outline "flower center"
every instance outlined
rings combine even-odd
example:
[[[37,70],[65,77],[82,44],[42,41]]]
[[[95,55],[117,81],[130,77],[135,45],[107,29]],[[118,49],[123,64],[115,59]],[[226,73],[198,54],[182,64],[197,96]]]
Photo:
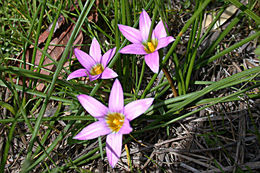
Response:
[[[153,39],[155,40],[150,41],[145,44],[144,45],[144,49],[147,53],[151,53],[154,52],[158,44],[158,43],[157,39]]]
[[[98,64],[93,67],[92,68],[90,72],[90,74],[94,76],[94,75],[98,75],[102,73],[104,70],[104,66],[103,68],[102,64]]]
[[[108,126],[112,131],[113,132],[118,132],[121,128],[123,125],[125,117],[123,114],[119,113],[109,113],[106,117],[106,122],[108,125]]]

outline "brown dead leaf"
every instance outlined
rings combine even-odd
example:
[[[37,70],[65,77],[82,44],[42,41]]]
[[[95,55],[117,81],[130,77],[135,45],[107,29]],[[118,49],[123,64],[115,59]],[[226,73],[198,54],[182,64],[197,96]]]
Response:
[[[48,28],[48,29],[45,30],[39,37],[38,41],[38,45],[45,42],[49,35],[52,27],[53,26],[53,22]],[[54,29],[54,34],[62,25],[63,23],[64,25],[65,19],[63,16],[60,16],[57,21],[56,25]],[[30,48],[32,48],[35,46],[31,45],[30,44]]]
[[[74,28],[74,24],[71,24],[70,26],[57,37],[53,38],[53,39],[50,43],[51,46],[48,47],[47,52],[51,56],[53,60],[58,61],[59,61],[60,58],[62,54]],[[53,63],[52,60],[47,57],[44,57],[44,59],[41,70],[40,69],[40,74],[49,75],[50,75],[50,71],[55,71],[56,67]],[[48,37],[50,33],[50,31],[53,25],[53,23],[40,35],[37,46],[40,47],[43,51],[44,47],[44,44]],[[94,6],[90,12],[88,18],[89,21],[97,22],[98,20],[98,13],[96,8]],[[57,30],[65,26],[65,18],[62,16],[60,16],[55,27],[53,36],[54,34],[55,36]],[[30,46],[26,51],[26,62],[30,63],[32,59],[32,55],[34,47],[34,45],[30,45]],[[83,40],[83,34],[81,30],[78,35],[73,44],[82,44]],[[34,64],[37,66],[39,65],[42,55],[42,53],[38,50],[37,50]],[[37,89],[38,91],[42,91],[45,87],[43,83],[39,83],[41,82],[39,80],[37,84]],[[17,59],[22,59],[23,52],[21,52]],[[70,11],[75,11],[75,10],[74,6],[71,6]],[[69,62],[65,62],[64,67],[67,67],[69,64]],[[21,86],[23,82],[21,77],[21,79],[18,82]],[[95,0],[97,1],[95,3],[97,7],[99,4],[99,0]],[[32,68],[28,65],[26,65],[26,70]],[[78,4],[76,0],[75,5],[76,3],[76,8],[78,8]],[[17,66],[21,66],[19,62],[17,62]],[[28,80],[26,80],[26,84],[28,87]],[[35,67],[35,72],[37,71],[37,67]],[[60,45],[58,46],[54,46],[56,45]],[[65,45],[64,46],[60,46],[61,45]],[[9,78],[6,79],[9,80]],[[16,82],[16,80],[13,81]]]
[[[76,24],[71,24],[68,28],[57,37],[53,39],[50,43],[51,46],[48,47],[47,52],[51,56],[53,60],[58,61],[59,61],[60,58],[67,44],[75,25]],[[45,67],[40,70],[40,74],[48,75],[51,73],[48,71],[55,71],[56,67],[53,63],[53,61],[47,57],[44,57],[44,60],[42,66],[43,67]],[[33,45],[26,50],[26,62],[31,62],[32,58],[33,48],[34,50]],[[82,44],[83,40],[83,35],[81,30],[78,35],[73,44]],[[38,66],[40,62],[42,54],[43,53],[38,50],[37,49],[35,60],[35,65]],[[45,36],[48,34],[49,30],[48,28],[40,37],[38,46],[39,45],[45,41],[46,41],[47,37]],[[44,88],[44,84],[38,81],[37,86],[37,90],[41,92]],[[22,79],[21,78],[17,84],[22,85],[23,83]],[[18,58],[18,59],[22,59],[22,51],[21,53]],[[28,87],[28,80],[26,80],[26,84]],[[60,27],[57,25],[58,26],[54,29],[56,30]],[[64,66],[68,66],[68,63],[65,63]],[[43,51],[44,47],[44,46],[40,47]],[[21,65],[19,64],[21,63],[17,62],[17,66]],[[27,64],[26,69],[30,68]],[[35,71],[36,73],[37,69],[35,66]],[[58,44],[59,46],[54,46]],[[52,26],[50,25],[49,29]],[[61,47],[60,45],[64,45],[62,46]],[[9,80],[9,78],[6,79]],[[16,80],[13,81],[16,82]]]
[[[58,61],[60,58],[65,48],[65,47],[69,40],[75,25],[73,24],[71,24],[67,30],[62,33],[59,37],[60,38],[54,38],[51,42],[50,44],[53,45],[59,44],[60,45],[65,45],[63,46],[49,46],[47,51],[54,60]],[[45,59],[43,63],[44,69],[50,70],[51,71],[55,71],[56,67],[53,63],[52,60],[47,57],[45,57]],[[78,35],[73,44],[81,44],[83,41],[83,35],[81,30]],[[39,51],[37,51],[36,59],[35,64],[37,64],[38,66],[42,53]],[[41,84],[37,86],[37,90],[43,91],[42,90],[44,86],[45,85]],[[50,74],[48,71],[42,70],[39,72],[42,74],[48,75]],[[67,65],[65,62],[64,66],[68,66],[68,62]],[[50,64],[52,65],[47,65]],[[48,66],[45,66],[46,65]]]

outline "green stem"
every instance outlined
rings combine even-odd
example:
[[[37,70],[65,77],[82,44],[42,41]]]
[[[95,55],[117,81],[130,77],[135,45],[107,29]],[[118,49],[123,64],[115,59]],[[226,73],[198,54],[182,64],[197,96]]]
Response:
[[[119,23],[118,20],[118,0],[115,0],[114,3],[114,7],[115,15],[114,19],[115,23],[114,27],[115,31],[115,38],[116,50],[118,51],[120,48],[120,36],[118,26],[117,24]],[[122,76],[122,65],[120,60],[119,61],[118,59],[116,67],[116,71],[119,76]],[[120,59],[120,55],[119,54],[119,59]]]
[[[151,24],[150,28],[147,42],[150,42],[151,40],[151,38],[154,26],[158,11],[158,6],[155,6],[155,8],[153,12],[153,15]]]
[[[196,18],[192,25],[192,29],[191,30],[189,39],[187,47],[185,62],[183,66],[184,66],[183,69],[183,73],[185,76],[188,67],[191,60],[191,53],[194,41],[194,37],[195,39],[198,23],[198,18]],[[196,0],[195,12],[198,8],[198,1]],[[186,88],[185,86],[185,90],[187,90]]]
[[[192,36],[191,43],[188,53],[188,61],[189,61],[187,65],[188,67],[188,71],[186,76],[185,87],[185,91],[187,91],[188,90],[191,77],[196,56],[197,50],[196,48],[193,49],[193,44],[195,39],[199,21],[200,21],[200,28],[197,34],[197,38],[196,41],[198,41],[198,40],[200,36],[201,27],[202,23],[202,14],[201,12],[199,19],[196,19],[195,22],[193,29]],[[196,1],[197,4],[200,2]],[[195,50],[193,52],[192,54],[192,50]],[[196,45],[197,42],[194,44]],[[198,8],[199,4],[197,7]],[[185,69],[184,71],[186,71]]]
[[[125,25],[126,23],[126,8],[125,1],[129,1],[127,0],[121,0],[120,3],[121,1],[120,5],[121,3],[121,10],[122,20],[122,24]]]
[[[199,34],[198,32],[196,43],[196,48],[195,46],[194,51],[192,55],[191,61],[189,65],[189,67],[186,78],[186,87],[185,89],[187,90],[189,85],[192,72],[195,61],[196,56],[197,52],[198,49],[202,42],[206,37],[213,27],[217,21],[220,17],[223,12],[224,12],[225,8],[224,6],[219,12],[216,17],[215,17],[213,21],[209,26],[205,33],[204,34],[200,40],[200,36],[199,38],[201,30],[202,24],[202,15],[200,15],[200,21],[201,19]]]
[[[143,60],[143,62],[140,76],[137,88],[136,89],[136,94],[135,92],[136,98],[139,92],[140,87],[143,79],[145,68],[145,60]]]
[[[127,24],[128,26],[132,26],[131,13],[131,8],[129,6],[129,0],[125,0],[126,15],[127,19]]]
[[[128,91],[129,87],[129,83],[128,85],[130,74],[129,66],[130,64],[129,57],[124,55],[122,55],[123,59],[123,77],[124,75],[122,86],[123,84],[123,89],[124,91]],[[126,9],[128,9],[127,5],[126,7],[126,2],[128,2],[128,0],[121,0],[121,4],[122,18],[122,24],[125,25],[126,25],[127,17],[126,13]],[[119,70],[122,71],[122,69]]]
[[[38,46],[38,41],[40,36],[43,19],[43,17],[45,10],[46,4],[46,0],[45,0],[41,3],[42,5],[40,6],[42,6],[40,14],[39,22],[37,28],[36,32],[36,36],[34,44],[33,54],[32,55],[32,59],[31,63],[34,64],[35,62],[36,55],[37,49],[36,47]],[[31,71],[33,68],[34,67],[31,67]]]

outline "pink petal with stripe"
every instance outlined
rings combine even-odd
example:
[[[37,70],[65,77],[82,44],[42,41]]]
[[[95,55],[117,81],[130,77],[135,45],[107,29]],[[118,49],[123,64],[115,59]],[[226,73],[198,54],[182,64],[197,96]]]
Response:
[[[122,54],[134,54],[141,55],[145,55],[148,53],[144,50],[144,46],[141,44],[132,44],[128,45],[121,49],[120,52]]]
[[[106,122],[103,118],[102,122],[101,120],[93,123],[84,128],[74,137],[73,138],[73,139],[84,140],[88,140],[96,138],[100,136],[106,135],[110,133],[111,133],[111,131],[107,126]]]
[[[87,74],[87,70],[85,69],[80,69],[76,70],[74,72],[70,73],[68,77],[67,76],[67,80],[69,80],[80,77],[84,77],[89,76]]]
[[[148,37],[150,29],[151,24],[151,20],[149,16],[145,10],[144,9],[140,15],[139,23],[139,27],[141,34],[143,43],[144,41],[145,43],[148,39]]]
[[[123,111],[124,105],[124,101],[123,90],[121,85],[118,79],[116,79],[112,87],[109,98],[109,111],[112,113],[122,113]]]
[[[116,133],[112,133],[108,135],[106,141],[106,148],[107,156],[109,163],[112,168],[114,168],[119,159],[121,155],[122,147],[122,134]]]
[[[101,60],[101,64],[103,65],[104,69],[110,61],[114,56],[116,51],[116,48],[114,48],[109,50],[103,55],[103,56]]]
[[[76,48],[75,47],[74,52],[77,58],[81,65],[89,71],[90,71],[93,66],[97,64],[96,63],[94,59],[90,56],[84,52]]]
[[[101,75],[101,79],[109,79],[116,78],[118,76],[116,72],[115,72],[111,69],[107,67],[106,67],[104,71],[103,71]]]
[[[128,104],[124,107],[124,114],[129,121],[130,121],[136,118],[145,112],[152,104],[154,99],[152,98],[147,98],[145,99],[137,100],[132,102]]]
[[[140,31],[136,29],[129,26],[125,26],[125,25],[118,24],[119,29],[126,39],[133,43],[142,43],[142,39]]]
[[[95,63],[100,62],[101,62],[101,56],[102,58],[100,46],[98,42],[95,37],[92,39],[91,47],[90,45],[90,51],[89,53],[92,58],[97,62]]]
[[[108,108],[104,105],[94,98],[90,96],[83,94],[77,96],[78,99],[81,104],[89,114],[96,118],[101,118],[105,117],[105,116],[108,112]]]
[[[155,51],[155,52],[145,55],[145,61],[148,66],[154,73],[158,73],[159,69],[159,56],[158,51]]]

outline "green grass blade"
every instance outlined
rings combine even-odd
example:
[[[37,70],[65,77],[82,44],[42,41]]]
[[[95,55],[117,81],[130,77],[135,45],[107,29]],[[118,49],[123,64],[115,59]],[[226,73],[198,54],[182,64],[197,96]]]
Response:
[[[9,104],[2,101],[0,101],[0,107],[3,107],[7,109],[14,115],[16,114],[15,108]]]
[[[259,25],[260,23],[260,17],[257,15],[251,10],[240,2],[236,0],[227,0],[230,2],[238,8],[245,13],[251,18],[254,20],[255,20],[256,24]]]
[[[87,1],[81,13],[74,29],[69,40],[63,53],[59,63],[53,77],[52,82],[47,94],[43,105],[41,109],[35,125],[34,130],[32,134],[31,140],[29,144],[27,156],[27,159],[30,159],[32,154],[32,148],[37,135],[39,130],[43,115],[47,107],[48,102],[56,83],[58,77],[68,55],[69,51],[76,36],[79,31],[80,28],[84,22],[92,6],[93,6],[94,0],[90,1],[92,2]]]
[[[166,55],[164,59],[161,63],[161,66],[165,65],[168,60],[172,54],[180,40],[184,32],[186,32],[186,31],[193,22],[206,7],[210,1],[211,0],[205,0],[199,9],[195,11],[195,12],[192,16],[187,22],[182,29],[176,38],[176,39],[172,45],[170,49]],[[141,97],[141,98],[145,98],[145,97],[147,93],[150,89],[152,85],[157,77],[158,74],[154,74],[152,78],[145,89]]]
[[[255,33],[235,44],[226,49],[219,53],[201,62],[196,65],[195,64],[195,69],[199,69],[202,66],[214,61],[215,60],[228,53],[235,49],[240,47],[245,44],[251,41],[260,36],[260,31],[259,31]]]

